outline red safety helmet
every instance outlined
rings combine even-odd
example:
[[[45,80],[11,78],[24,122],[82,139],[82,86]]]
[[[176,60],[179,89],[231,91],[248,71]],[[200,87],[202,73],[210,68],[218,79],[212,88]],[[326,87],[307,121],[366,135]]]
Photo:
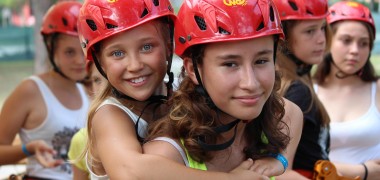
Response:
[[[94,60],[90,51],[96,43],[113,35],[130,29],[147,22],[161,17],[168,16],[171,20],[175,21],[175,16],[169,0],[86,0],[81,9],[79,17],[78,26],[79,35],[85,55],[88,60]]]
[[[341,1],[343,2],[338,2],[331,6],[329,9],[330,14],[327,16],[327,20],[329,24],[339,21],[346,20],[350,20],[361,21],[369,24],[372,28],[374,35],[376,34],[375,23],[374,25],[374,20],[370,11],[367,7],[361,4],[356,2],[346,1]]]
[[[59,2],[54,5],[51,7],[49,9],[45,15],[42,22],[41,34],[45,35],[55,33],[63,33],[65,34],[77,36],[78,35],[77,28],[77,22],[80,9],[82,5],[80,2],[70,1],[62,1],[64,2]]]
[[[279,34],[282,38],[284,37],[279,17],[276,8],[271,0],[242,0],[238,1],[192,0],[185,0],[178,13],[178,20],[175,26],[175,32],[176,54],[182,56],[185,50],[191,46],[199,44],[226,41],[242,40],[256,38],[270,35]]]
[[[281,20],[299,20],[316,19],[320,19],[325,18],[328,14],[328,1],[326,0],[274,0],[274,2],[278,10]]]

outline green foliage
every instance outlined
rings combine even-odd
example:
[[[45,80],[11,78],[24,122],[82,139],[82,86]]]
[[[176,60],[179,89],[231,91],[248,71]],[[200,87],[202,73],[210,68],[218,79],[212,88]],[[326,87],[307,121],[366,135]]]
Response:
[[[24,4],[26,0],[1,0],[0,3],[0,8],[3,7],[7,7],[13,9],[11,10],[16,10],[20,9],[20,7]]]

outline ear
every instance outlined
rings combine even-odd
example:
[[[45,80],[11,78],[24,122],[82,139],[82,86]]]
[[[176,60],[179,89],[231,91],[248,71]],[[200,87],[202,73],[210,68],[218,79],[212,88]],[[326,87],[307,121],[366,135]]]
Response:
[[[194,84],[199,85],[198,81],[196,77],[193,65],[192,59],[188,57],[184,57],[186,58],[183,58],[183,65],[186,71],[188,77],[192,80]],[[198,71],[200,71],[199,68]]]

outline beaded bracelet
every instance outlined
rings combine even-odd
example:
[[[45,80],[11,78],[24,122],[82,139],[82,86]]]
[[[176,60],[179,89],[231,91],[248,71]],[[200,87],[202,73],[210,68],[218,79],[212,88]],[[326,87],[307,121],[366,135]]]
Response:
[[[278,153],[279,154],[270,154],[270,157],[276,158],[279,162],[280,161],[284,168],[284,172],[285,172],[288,166],[288,161],[282,154]]]
[[[28,151],[25,144],[22,144],[22,149],[23,153],[27,156],[32,156],[32,153]]]

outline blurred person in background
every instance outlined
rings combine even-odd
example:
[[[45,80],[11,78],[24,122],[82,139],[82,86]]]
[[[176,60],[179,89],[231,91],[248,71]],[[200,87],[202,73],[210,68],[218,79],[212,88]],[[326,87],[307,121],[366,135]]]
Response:
[[[74,135],[71,141],[70,148],[68,154],[69,159],[73,162],[72,166],[73,170],[73,175],[75,180],[82,180],[89,179],[89,173],[86,164],[85,159],[81,157],[85,148],[87,141],[87,128],[82,128]],[[105,85],[106,79],[101,75],[92,61],[87,61],[86,68],[88,77],[87,86],[86,88],[92,100],[96,94],[101,91],[101,88]]]
[[[325,52],[328,48],[329,39],[326,18],[328,14],[328,4],[327,0],[315,0],[311,1],[301,0],[274,0],[276,6],[279,12],[285,35],[285,41],[281,42],[277,51],[278,59],[276,65],[282,76],[281,78],[282,82],[280,92],[282,96],[298,105],[303,112],[303,127],[300,141],[296,151],[289,160],[289,169],[282,175],[275,179],[311,179],[313,175],[315,163],[319,160],[328,160],[328,156],[330,141],[328,128],[330,120],[326,111],[316,95],[313,88],[311,77],[311,67],[315,64],[322,62]]]
[[[85,120],[89,104],[89,100],[87,95],[83,86],[77,82],[84,79],[86,74],[85,67],[85,61],[79,41],[77,30],[77,19],[81,5],[79,2],[59,2],[50,8],[44,17],[41,31],[49,56],[53,69],[45,73],[32,76],[21,82],[6,100],[1,111],[0,120],[0,164],[10,164],[15,163],[22,159],[27,158],[27,171],[25,177],[27,179],[73,179],[71,165],[66,162],[71,139],[74,134],[85,125]],[[22,143],[19,145],[12,145],[12,142],[18,132]]]
[[[331,142],[329,158],[337,168],[338,172],[345,176],[352,177],[360,176],[363,180],[379,179],[380,175],[380,87],[380,83],[370,60],[375,38],[375,23],[373,18],[369,9],[360,3],[349,1],[345,1],[336,3],[329,8],[329,13],[327,20],[332,29],[332,39],[330,51],[325,57],[324,61],[318,66],[315,76],[315,89],[320,100],[326,108],[331,120],[330,125],[330,132]]]

